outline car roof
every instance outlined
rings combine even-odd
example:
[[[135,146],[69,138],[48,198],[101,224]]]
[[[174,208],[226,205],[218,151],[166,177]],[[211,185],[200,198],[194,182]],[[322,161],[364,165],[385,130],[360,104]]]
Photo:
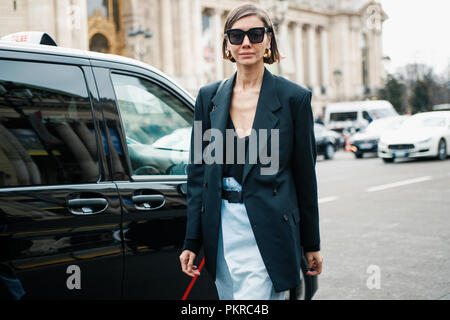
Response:
[[[148,69],[150,69],[155,72],[161,72],[153,67],[145,64],[137,60],[117,55],[101,53],[90,51],[70,48],[44,45],[29,44],[25,43],[20,43],[9,41],[0,40],[0,49],[34,53],[39,53],[63,56],[67,56],[79,58],[92,59],[130,64],[139,66]]]
[[[395,120],[400,120],[404,118],[406,119],[407,118],[411,116],[409,115],[405,114],[407,115],[401,115],[391,116],[375,119],[370,123],[378,123],[387,122]]]
[[[165,78],[174,84],[191,97],[193,96],[173,79],[160,70],[152,66],[137,60],[119,55],[102,53],[85,50],[54,46],[36,44],[22,43],[10,41],[0,40],[0,50],[19,51],[29,53],[35,53],[59,56],[79,58],[117,63],[138,67],[148,70]]]
[[[414,114],[413,117],[418,117],[439,116],[446,117],[450,118],[450,111],[431,111],[429,112],[423,112]]]
[[[387,107],[388,108],[392,108],[392,106],[390,102],[385,100],[366,100],[364,101],[354,101],[346,102],[332,103],[327,105],[326,108],[327,111],[354,111],[362,109],[370,109],[383,108]]]

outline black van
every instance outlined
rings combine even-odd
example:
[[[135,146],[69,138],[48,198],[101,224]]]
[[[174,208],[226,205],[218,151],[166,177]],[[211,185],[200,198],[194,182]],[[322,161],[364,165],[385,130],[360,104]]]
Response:
[[[188,289],[194,280],[181,272],[179,258],[185,234],[186,216],[186,169],[195,100],[190,95],[158,70],[140,62],[123,57],[49,46],[22,44],[0,41],[0,297],[12,299],[183,299],[218,299],[214,284],[206,271],[196,279],[192,289]],[[298,298],[310,299],[317,289],[317,277],[303,276],[303,282],[297,290]],[[307,264],[304,260],[302,268],[305,274]],[[204,256],[200,252],[199,263]]]

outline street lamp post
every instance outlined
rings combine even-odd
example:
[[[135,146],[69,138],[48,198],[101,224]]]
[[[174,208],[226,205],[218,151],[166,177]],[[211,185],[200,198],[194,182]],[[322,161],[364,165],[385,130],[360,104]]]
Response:
[[[134,40],[133,41],[133,50],[134,58],[136,58],[141,61],[143,61],[144,57],[150,53],[149,47],[145,45],[146,41],[152,38],[152,34],[148,28],[145,32],[140,26],[136,31],[132,28],[131,28],[127,36]],[[144,43],[144,48],[143,49],[143,45]],[[138,44],[136,47],[136,43]]]
[[[333,73],[335,79],[336,85],[336,100],[338,100],[338,102],[341,98],[341,85],[342,71],[339,69],[335,69]]]
[[[385,72],[384,76],[386,80],[387,79],[389,74],[389,69],[391,61],[391,58],[389,56],[385,56],[382,58],[382,62],[384,67],[384,74]]]
[[[388,56],[384,56],[382,59],[383,64],[384,68],[384,85],[386,94],[386,98],[389,102],[391,100],[390,93],[390,89],[388,85],[389,83],[389,67],[391,62],[391,58]]]

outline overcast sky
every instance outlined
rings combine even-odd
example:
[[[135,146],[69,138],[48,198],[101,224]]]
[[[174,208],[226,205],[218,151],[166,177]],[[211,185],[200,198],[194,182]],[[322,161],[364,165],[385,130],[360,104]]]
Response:
[[[389,68],[390,72],[395,72],[397,68],[406,64],[415,62],[424,63],[433,67],[436,73],[442,73],[450,63],[450,0],[378,0],[389,17],[389,18],[383,25],[383,54],[388,56],[392,59]]]

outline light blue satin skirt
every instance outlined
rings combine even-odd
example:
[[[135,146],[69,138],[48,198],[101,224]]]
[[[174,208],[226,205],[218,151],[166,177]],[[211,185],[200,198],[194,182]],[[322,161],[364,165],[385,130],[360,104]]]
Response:
[[[221,221],[219,233],[216,274],[216,286],[220,300],[284,300],[288,291],[276,293],[263,261],[252,230],[244,203],[229,203],[228,200],[222,199],[221,210]],[[242,191],[242,186],[232,177],[226,177],[222,180],[224,190]]]

